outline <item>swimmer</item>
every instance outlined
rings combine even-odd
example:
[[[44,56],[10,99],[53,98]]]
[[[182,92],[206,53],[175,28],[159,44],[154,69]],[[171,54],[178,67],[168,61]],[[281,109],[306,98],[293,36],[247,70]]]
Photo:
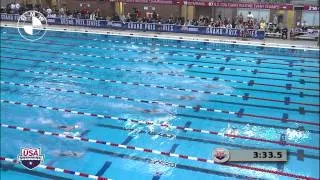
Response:
[[[217,88],[221,88],[221,86],[217,85],[212,85],[208,84],[210,85],[206,85],[206,88],[215,89]]]
[[[232,127],[230,129],[230,125],[228,123],[228,127],[226,131],[226,134],[230,135],[234,135],[233,136],[229,137],[233,139],[236,137],[232,137],[234,136],[237,136],[239,133],[240,132],[236,129],[238,128]]]
[[[57,153],[58,156],[67,157],[80,157],[85,153],[81,152],[67,151],[59,151],[61,152]]]
[[[182,100],[193,100],[196,98],[194,96],[190,96],[186,95],[187,96],[179,96],[179,99]]]
[[[58,126],[57,128],[65,131],[71,131],[75,129],[79,129],[81,127],[78,125],[70,126],[64,125],[60,125],[62,126]]]
[[[75,136],[81,136],[80,132],[63,132],[64,135]]]
[[[134,107],[136,108],[131,108],[133,109],[137,111],[138,111],[149,114],[174,114],[166,110],[162,109],[154,109],[156,108],[150,109],[146,109],[140,108]]]

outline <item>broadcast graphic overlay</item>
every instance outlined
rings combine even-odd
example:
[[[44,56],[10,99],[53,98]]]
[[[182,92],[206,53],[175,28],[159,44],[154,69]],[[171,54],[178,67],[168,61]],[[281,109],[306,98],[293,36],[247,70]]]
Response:
[[[47,21],[46,17],[41,13],[37,11],[31,10],[33,11],[28,11],[22,14],[19,18],[17,24],[18,31],[21,37],[25,39],[26,40],[33,42],[39,40],[45,36],[47,30],[46,29],[48,24]]]

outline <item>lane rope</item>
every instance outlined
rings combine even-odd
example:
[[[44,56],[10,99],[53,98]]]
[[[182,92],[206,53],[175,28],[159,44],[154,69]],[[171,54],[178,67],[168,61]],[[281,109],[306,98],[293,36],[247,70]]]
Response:
[[[265,119],[278,121],[285,122],[292,122],[296,123],[307,124],[311,125],[320,126],[320,123],[304,121],[302,120],[290,119],[286,117],[280,117],[282,118],[268,116],[262,115],[253,114],[243,113],[244,109],[240,108],[239,112],[235,112],[226,110],[216,110],[212,108],[208,109],[209,108],[203,108],[200,106],[194,106],[196,107],[189,106],[185,106],[186,108],[195,110],[196,111],[200,111],[198,110],[212,112],[217,112],[227,114],[235,115],[238,117],[246,116],[261,119]],[[1,69],[14,71],[21,72],[31,73],[36,74],[49,75],[57,77],[64,77],[82,79],[90,80],[94,81],[105,82],[111,81],[97,78],[91,78],[73,75],[56,74],[54,73],[40,72],[28,70],[21,70],[9,68],[0,68]],[[114,83],[122,84],[122,82],[120,81],[114,81]],[[303,109],[300,110],[304,111]]]
[[[134,98],[120,96],[112,95],[87,92],[80,91],[67,89],[59,88],[52,88],[48,87],[29,84],[19,83],[14,82],[0,81],[1,84],[24,87],[29,87],[38,89],[42,89],[56,91],[66,92],[76,94],[81,94],[98,97],[113,99],[118,99],[126,101],[132,101],[141,103],[161,105],[172,107],[176,107],[186,109],[197,109],[198,111],[197,107],[185,105],[166,102],[161,101],[157,100],[150,100]],[[299,109],[290,108],[283,108],[272,106],[263,106],[255,104],[249,104],[249,106],[252,106],[260,108],[275,109],[300,112],[299,111]],[[217,110],[212,110],[209,108],[202,107],[202,109],[200,107],[199,110],[202,110],[209,111],[213,112],[217,111],[218,112]],[[319,114],[319,111],[313,111],[305,109],[304,110],[305,112]],[[221,102],[221,101],[210,100],[210,102]],[[234,102],[229,102],[225,101],[227,102],[222,102],[227,104],[233,103]],[[241,103],[239,105],[245,106],[248,104]],[[221,112],[223,111],[222,109]]]
[[[197,61],[196,62],[212,64],[232,65],[239,66],[250,67],[250,68],[254,67],[261,68],[265,68],[279,70],[285,70],[303,72],[318,72],[316,73],[320,72],[316,70],[306,69],[283,68],[276,66],[277,67],[261,66],[260,67],[261,61],[262,60],[253,61],[255,60],[237,60],[235,61],[243,62],[248,62],[256,64],[260,66],[256,66],[251,65],[251,66],[239,64],[229,64],[214,62],[210,62],[204,61],[206,62],[201,61]],[[2,46],[1,48],[6,49],[24,50],[31,51],[42,52],[54,54],[59,54],[62,52],[55,51],[39,50],[23,48],[19,48],[6,46]],[[78,54],[72,53],[68,53],[66,54],[77,56],[83,56],[92,57],[103,58],[103,56],[101,56],[93,54],[84,54],[82,53]],[[222,58],[213,58],[213,59],[229,61],[231,60],[230,57],[226,57]],[[174,60],[177,61],[183,61],[185,62],[187,60]],[[195,61],[192,61],[193,64]],[[188,55],[184,55],[185,57]],[[118,49],[113,49],[116,50]],[[140,51],[143,52],[145,51]],[[317,68],[319,67],[314,67]],[[212,59],[211,57],[210,59]],[[234,61],[236,60],[232,60]],[[312,69],[314,69],[313,67]]]
[[[99,176],[89,174],[80,172],[74,171],[69,170],[45,165],[41,164],[36,167],[38,167],[46,170],[53,171],[61,173],[63,173],[71,175],[78,176],[91,179],[102,180],[111,180],[111,179]],[[15,159],[13,159],[5,157],[0,157],[0,161],[4,161],[17,164],[21,164]],[[9,127],[9,125],[7,125],[1,124],[1,127]],[[16,130],[24,129],[26,128],[15,127],[18,129]]]
[[[1,124],[1,127],[17,130],[24,132],[31,132],[39,134],[44,135],[62,138],[66,139],[92,143],[105,145],[113,147],[138,151],[146,153],[156,154],[159,155],[173,157],[182,159],[186,159],[194,161],[202,162],[212,164],[214,164],[214,161],[210,159],[203,158],[192,156],[167,152],[156,150],[145,148],[127,145],[124,145],[111,142],[86,138],[78,137],[62,134],[46,131],[35,129],[21,127],[10,125],[5,124]],[[300,175],[288,173],[286,172],[266,169],[255,167],[236,164],[231,163],[221,164],[215,163],[218,165],[228,166],[243,169],[262,172],[284,176],[296,178],[307,179],[316,179],[314,178]]]
[[[151,75],[149,74],[156,75],[162,75],[185,78],[202,80],[215,81],[219,81],[224,82],[241,84],[245,85],[249,87],[254,87],[252,86],[257,85],[269,87],[277,87],[282,88],[285,90],[289,91],[293,89],[304,90],[320,92],[319,91],[318,89],[311,88],[307,88],[295,87],[291,84],[281,85],[270,84],[264,83],[259,83],[253,80],[245,81],[235,80],[223,79],[216,76],[217,77],[209,77],[211,78],[197,76],[193,76],[181,74],[162,72],[158,72],[139,70],[122,68],[110,67],[101,66],[87,65],[81,64],[83,65],[78,65],[73,63],[70,65],[75,66],[79,66],[93,68],[103,69],[116,71],[125,72],[130,72]],[[50,61],[47,63],[51,63]],[[53,63],[56,64],[58,63]]]
[[[127,43],[134,44],[145,45],[152,46],[169,47],[187,49],[195,49],[213,51],[222,51],[232,53],[232,52],[239,53],[262,55],[269,55],[274,56],[274,54],[270,53],[264,53],[267,52],[272,52],[274,51],[269,51],[265,48],[263,47],[258,49],[263,49],[263,53],[255,51],[244,51],[225,49],[225,50],[217,48],[212,48],[208,47],[206,48],[199,47],[201,48],[197,48],[193,46],[181,45],[174,45],[155,43],[151,43],[135,42],[131,41],[131,42],[126,41],[112,40],[101,40],[89,38],[79,37],[77,37],[76,40],[80,39],[81,40],[90,40],[104,42],[108,42],[124,44],[129,44]],[[291,53],[290,56],[293,57],[297,57],[296,60],[305,60],[301,62],[310,62],[315,63],[315,62],[311,60],[309,61],[304,59],[309,58],[313,59],[318,57],[310,56],[304,56],[293,54],[290,52],[283,52],[286,53]],[[46,35],[46,37],[50,37],[67,38],[64,36],[50,35]],[[283,59],[278,58],[272,60],[283,61],[288,61],[288,59]],[[276,56],[286,56],[287,58],[287,55],[282,55],[281,52],[275,52],[278,53]],[[67,46],[75,46],[79,44],[71,44],[73,45],[65,45]],[[213,54],[211,53],[205,53],[203,54],[209,55]],[[312,53],[308,52],[311,54],[317,55],[316,53]],[[13,33],[6,33],[9,34],[15,34]],[[64,45],[66,44],[58,44],[60,45]],[[51,41],[49,42],[53,42],[55,41]],[[303,58],[303,59],[299,59],[299,58]]]
[[[220,122],[224,122],[242,124],[247,124],[251,125],[264,127],[269,128],[271,127],[277,129],[286,129],[290,128],[291,129],[293,127],[288,127],[271,125],[261,124],[249,122],[231,120],[229,119],[223,119],[213,118],[198,116],[192,116],[184,114],[176,114],[176,116],[188,117],[195,118],[199,118],[203,120],[211,120]],[[35,85],[31,85],[27,84],[10,82],[2,81],[1,80],[1,84],[6,84],[18,86],[30,87],[48,90],[53,90],[57,91],[66,92],[77,94],[82,94],[87,95],[100,97],[104,97],[105,95],[102,94],[85,92],[80,91],[70,90],[58,88],[52,88]],[[310,130],[306,130],[312,133],[319,134],[319,131]],[[111,98],[118,99],[120,99],[114,96],[114,97]],[[126,98],[123,100],[127,100]]]
[[[148,125],[148,126],[152,125],[157,126],[161,128],[175,129],[188,131],[203,134],[216,135],[220,135],[220,133],[216,131],[212,131],[208,130],[198,129],[187,127],[178,126],[170,125],[166,123],[156,123],[152,121],[147,121],[134,119],[118,117],[114,116],[84,112],[68,109],[53,107],[47,106],[21,102],[5,100],[1,99],[1,103],[24,106],[26,107],[33,108],[45,109],[50,110],[57,111],[65,113],[77,114],[78,115],[83,115],[91,117],[101,118],[114,120],[118,121],[129,122],[136,124]],[[250,137],[238,135],[234,135],[225,133],[224,136],[243,139],[251,140],[255,141],[266,142],[280,145],[285,146],[290,146],[303,148],[310,149],[320,150],[320,147],[306,145],[291,143],[281,141],[271,140],[260,138]]]
[[[255,97],[246,95],[237,95],[225,93],[215,93],[215,92],[199,90],[182,88],[167,86],[163,86],[151,84],[145,84],[141,83],[133,82],[133,85],[137,85],[139,86],[157,88],[164,89],[181,91],[190,92],[194,92],[206,94],[218,95],[227,96],[236,97],[248,100],[249,98],[254,99],[268,101],[274,102],[278,102],[297,104],[315,106],[320,106],[320,104],[316,104],[297,102],[284,100],[279,100],[264,98]],[[34,60],[30,59],[30,61],[41,62],[49,63],[54,64],[65,65],[70,66],[94,68],[101,69],[105,69],[105,67],[101,66],[86,65],[82,64],[68,63],[56,61],[40,60]],[[121,82],[121,84],[125,84],[132,85],[132,83],[128,82],[118,81],[116,82]],[[114,81],[112,80],[104,80],[107,82]],[[26,58],[16,58],[19,59],[23,60]],[[306,95],[306,94],[301,93],[304,95],[302,96]]]
[[[105,56],[104,59],[117,60],[131,62],[141,62],[157,64],[174,65],[180,66],[184,66],[190,69],[190,68],[195,67],[211,69],[215,69],[216,71],[221,72],[227,70],[233,71],[246,72],[251,73],[255,75],[260,73],[260,70],[255,69],[253,70],[248,70],[236,68],[230,68],[223,66],[217,67],[219,66],[211,66],[192,64],[193,63],[188,64],[182,63],[178,63],[163,61],[155,61],[151,60],[154,58],[150,57],[145,58],[150,60],[135,59],[127,58],[121,58],[114,56]],[[231,74],[225,73],[227,74],[219,73],[212,73],[213,74],[227,76],[234,76],[248,78],[255,78],[260,79],[271,80],[275,81],[275,80],[279,81],[296,82],[306,86],[307,83],[311,83],[316,84],[320,82],[315,81],[307,81],[303,79],[296,80],[288,79],[261,77],[250,76],[244,75],[237,75]],[[42,61],[43,63],[43,60],[38,60],[25,58],[21,58],[6,56],[0,56],[0,57],[5,58],[18,60],[35,61]],[[212,74],[208,72],[202,71],[193,71],[187,70],[188,72],[192,72],[210,74]],[[292,77],[292,74],[285,74],[286,77]],[[69,55],[73,55],[70,53],[65,53],[65,52],[62,54]],[[47,55],[47,58],[56,58],[54,57],[48,57]],[[264,72],[263,74],[269,74]]]

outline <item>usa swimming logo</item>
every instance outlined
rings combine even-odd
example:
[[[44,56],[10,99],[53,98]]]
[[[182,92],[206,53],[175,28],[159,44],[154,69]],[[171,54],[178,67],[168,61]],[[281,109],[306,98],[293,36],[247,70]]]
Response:
[[[22,165],[28,169],[32,170],[33,169],[39,165],[40,163],[44,161],[44,155],[41,155],[41,149],[39,148],[22,148],[20,154],[17,159]]]

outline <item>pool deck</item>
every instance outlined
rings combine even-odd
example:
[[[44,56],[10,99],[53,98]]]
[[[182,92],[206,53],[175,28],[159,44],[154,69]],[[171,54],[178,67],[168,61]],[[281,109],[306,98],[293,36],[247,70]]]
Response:
[[[144,31],[128,30],[121,30],[100,28],[96,28],[77,26],[52,25],[51,25],[46,28],[54,31],[66,31],[87,33],[106,34],[112,35],[129,36],[150,38],[167,39],[182,40],[193,41],[210,42],[214,43],[235,44],[258,46],[276,47],[279,48],[289,48],[311,50],[319,50],[319,46],[317,45],[318,41],[298,40],[285,40],[274,38],[266,38],[262,40],[257,39],[243,40],[241,38],[233,37],[219,36],[205,35],[193,34],[181,33],[159,32]],[[15,22],[3,21],[0,22],[1,27],[17,27],[17,24]]]

